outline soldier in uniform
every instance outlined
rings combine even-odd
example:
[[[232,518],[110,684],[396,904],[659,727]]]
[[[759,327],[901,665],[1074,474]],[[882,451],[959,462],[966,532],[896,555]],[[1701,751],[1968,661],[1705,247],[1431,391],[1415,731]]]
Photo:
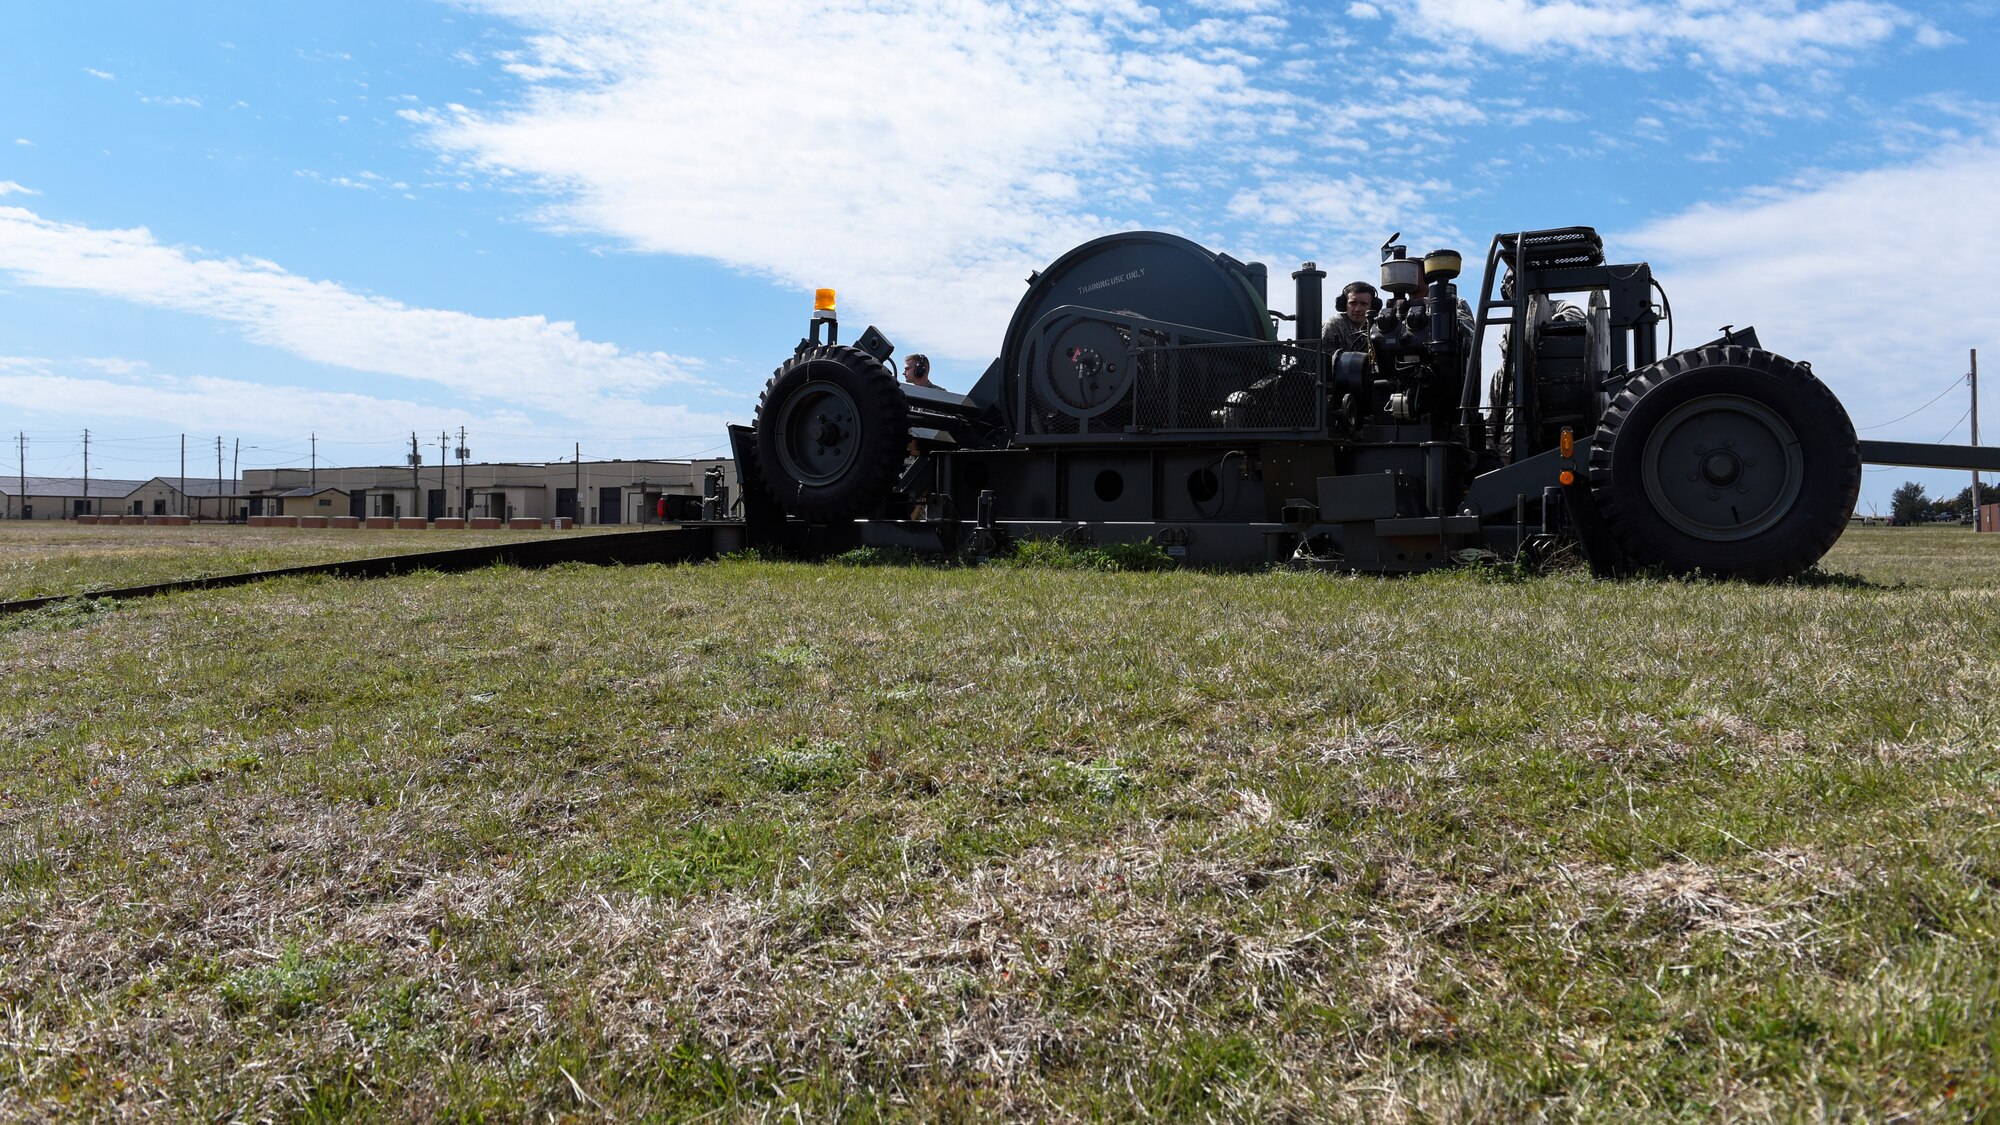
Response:
[[[1338,311],[1325,325],[1323,340],[1339,351],[1365,348],[1370,318],[1378,304],[1376,288],[1366,282],[1357,280],[1350,283],[1343,288],[1340,299],[1345,311]]]
[[[903,374],[904,380],[912,385],[926,388],[939,389],[929,378],[930,363],[926,355],[920,354],[912,354],[906,358]]]

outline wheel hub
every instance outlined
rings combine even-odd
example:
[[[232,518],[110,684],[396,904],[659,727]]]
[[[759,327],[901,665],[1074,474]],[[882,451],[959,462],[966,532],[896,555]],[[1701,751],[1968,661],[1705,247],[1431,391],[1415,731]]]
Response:
[[[1717,451],[1702,457],[1701,472],[1704,478],[1712,485],[1720,487],[1734,484],[1741,474],[1743,467],[1741,460],[1728,451]]]
[[[1645,446],[1642,473],[1648,498],[1657,514],[1679,531],[1709,541],[1732,541],[1752,537],[1781,520],[1797,504],[1804,482],[1803,459],[1795,432],[1780,414],[1760,401],[1733,395],[1708,395],[1688,401],[1668,413],[1652,431]]]
[[[839,385],[826,381],[814,381],[801,388],[781,410],[776,423],[776,453],[789,477],[802,483],[816,486],[834,483],[850,470],[858,454],[858,408],[852,397]]]

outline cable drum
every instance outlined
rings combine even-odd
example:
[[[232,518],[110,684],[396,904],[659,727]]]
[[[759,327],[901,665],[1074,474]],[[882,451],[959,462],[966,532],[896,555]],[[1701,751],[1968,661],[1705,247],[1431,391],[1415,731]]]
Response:
[[[1140,230],[1104,237],[1079,245],[1033,276],[1008,325],[1001,352],[1002,369],[1019,390],[1008,398],[1019,402],[1019,391],[1031,391],[1035,408],[1069,418],[1087,418],[1104,412],[1129,388],[1133,372],[1123,358],[1129,344],[1111,324],[1063,321],[1049,316],[1064,307],[1123,314],[1190,327],[1212,338],[1274,339],[1274,332],[1261,289],[1247,266],[1176,235]],[[1119,371],[1106,370],[1115,361]]]

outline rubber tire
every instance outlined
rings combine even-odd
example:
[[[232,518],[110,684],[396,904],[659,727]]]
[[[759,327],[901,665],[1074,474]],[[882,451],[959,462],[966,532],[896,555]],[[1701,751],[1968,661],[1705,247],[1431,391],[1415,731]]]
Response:
[[[832,345],[808,349],[777,368],[759,400],[755,421],[756,471],[763,488],[790,515],[810,522],[831,523],[854,519],[877,508],[893,489],[902,468],[908,440],[907,401],[894,376],[879,361],[852,347]],[[812,383],[828,382],[846,394],[856,407],[857,445],[855,453],[838,479],[817,483],[800,480],[789,470],[778,449],[777,422],[790,399]]]
[[[1695,349],[1669,357],[1634,374],[1607,407],[1592,441],[1588,473],[1592,496],[1615,539],[1639,567],[1660,567],[1670,572],[1757,581],[1778,581],[1796,577],[1823,557],[1846,528],[1858,495],[1862,469],[1855,432],[1847,413],[1832,392],[1803,365],[1768,351],[1732,345]],[[1746,399],[1768,410],[1793,429],[1800,456],[1800,488],[1772,524],[1741,539],[1713,541],[1676,527],[1658,511],[1648,493],[1643,461],[1651,433],[1676,409],[1711,395]]]

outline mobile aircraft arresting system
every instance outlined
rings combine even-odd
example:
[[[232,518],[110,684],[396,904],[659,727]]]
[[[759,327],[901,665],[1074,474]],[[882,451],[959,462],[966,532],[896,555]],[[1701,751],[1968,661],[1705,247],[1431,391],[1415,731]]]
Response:
[[[1572,543],[1601,575],[1647,570],[1769,581],[1797,576],[1819,560],[1848,525],[1865,461],[1944,468],[2000,467],[2000,449],[1859,441],[1844,407],[1805,363],[1765,350],[1751,327],[1676,351],[1667,297],[1646,263],[1610,264],[1594,229],[1574,227],[1497,235],[1470,301],[1459,299],[1460,253],[1443,249],[1413,258],[1394,236],[1381,248],[1381,299],[1355,346],[1321,339],[1324,273],[1309,261],[1295,272],[1295,318],[1268,309],[1268,271],[1169,234],[1138,231],[1091,240],[1031,275],[991,365],[966,395],[898,383],[890,340],[875,326],[841,345],[832,290],[820,290],[809,332],[768,382],[751,426],[731,426],[746,543],[814,554],[870,545],[980,554],[1027,536],[1088,543],[1152,541],[1192,565],[1249,566],[1282,561],[1371,572],[1418,572],[1470,558],[1509,559]],[[1501,360],[1489,379],[1480,357],[1496,332]]]
[[[1459,253],[1444,249],[1413,259],[1393,235],[1382,251],[1381,292],[1363,341],[1346,349],[1320,337],[1324,274],[1309,261],[1294,273],[1296,318],[1268,309],[1267,271],[1168,234],[1138,231],[1088,241],[1031,276],[992,363],[967,395],[900,384],[889,364],[894,345],[872,325],[851,345],[840,344],[832,290],[820,290],[809,331],[765,387],[753,425],[729,427],[742,493],[732,505],[722,469],[709,470],[699,518],[658,530],[503,543],[93,591],[90,598],[133,598],[301,573],[364,577],[489,566],[691,561],[750,546],[814,555],[871,545],[981,555],[1028,536],[1082,543],[1153,542],[1192,565],[1253,566],[1282,561],[1368,572],[1419,572],[1467,559],[1514,559],[1574,544],[1600,575],[1648,570],[1771,581],[1798,576],[1821,558],[1848,524],[1864,463],[2000,471],[2000,448],[1857,440],[1846,411],[1806,364],[1763,349],[1753,328],[1724,328],[1717,339],[1675,350],[1669,304],[1646,264],[1608,265],[1594,230],[1573,227],[1495,236],[1473,300],[1458,298]],[[0,602],[0,615],[46,608],[61,596]],[[1490,380],[1480,367],[1488,333],[1498,333],[1500,361]],[[1663,312],[1670,330],[1664,354],[1657,339]],[[1281,321],[1296,320],[1294,339],[1280,339]]]

